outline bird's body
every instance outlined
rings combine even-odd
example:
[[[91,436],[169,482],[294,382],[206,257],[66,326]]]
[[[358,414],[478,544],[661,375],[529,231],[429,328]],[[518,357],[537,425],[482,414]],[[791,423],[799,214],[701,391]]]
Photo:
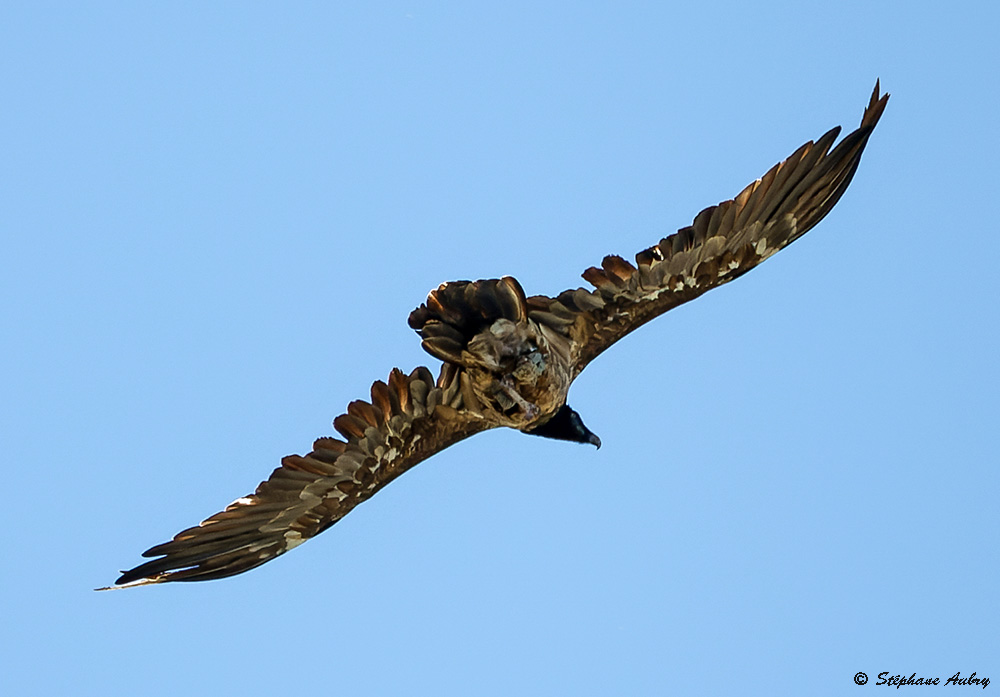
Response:
[[[429,294],[427,302],[411,314],[409,324],[422,335],[424,349],[455,368],[463,396],[463,406],[493,425],[529,431],[545,423],[565,404],[572,378],[572,345],[565,331],[567,323],[547,323],[531,316],[527,300],[519,283],[510,276],[500,279],[446,283]]]
[[[124,573],[115,583],[120,586],[222,578],[257,567],[326,529],[402,473],[437,452],[469,436],[496,427],[510,427],[529,434],[601,445],[566,402],[570,386],[587,364],[617,340],[663,313],[743,274],[808,231],[829,212],[851,182],[865,146],[888,101],[877,85],[859,127],[831,150],[840,128],[804,145],[731,200],[701,211],[692,224],[636,255],[635,265],[617,256],[606,256],[600,268],[590,268],[582,275],[595,289],[569,289],[555,296],[527,296],[513,277],[442,284],[408,318],[428,353],[445,362],[436,380],[425,366],[406,374],[396,369],[372,386],[370,402],[355,401],[333,423],[342,438],[319,438],[307,456],[289,456],[254,493],[236,500],[221,512],[143,554],[155,558]]]

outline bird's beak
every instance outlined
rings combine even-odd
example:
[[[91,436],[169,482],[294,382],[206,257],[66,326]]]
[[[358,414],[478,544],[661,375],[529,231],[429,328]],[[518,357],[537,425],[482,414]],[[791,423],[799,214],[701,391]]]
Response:
[[[601,445],[601,441],[599,437],[595,434],[591,432],[590,433],[588,438],[588,442],[596,446],[597,449],[600,449]]]

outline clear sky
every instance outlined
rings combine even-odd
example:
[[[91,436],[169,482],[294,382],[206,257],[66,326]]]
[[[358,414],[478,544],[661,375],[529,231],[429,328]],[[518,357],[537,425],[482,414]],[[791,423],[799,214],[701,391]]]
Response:
[[[996,3],[763,2],[682,3],[5,3],[0,12],[0,319],[3,591],[1,691],[11,695],[459,695],[857,694],[872,692],[878,673],[1000,678],[998,627],[998,318],[1000,236],[996,222],[1000,19]],[[573,388],[570,401],[605,444],[601,450],[503,432],[480,434],[419,466],[318,538],[252,573],[222,581],[96,593],[144,551],[249,492],[289,453],[300,453],[392,366],[435,365],[406,324],[407,314],[441,281],[515,274],[530,295],[584,285],[578,274],[610,252],[632,257],[836,124],[855,128],[877,77],[893,96],[849,192],[822,225],[751,274],[645,326],[592,364]]]

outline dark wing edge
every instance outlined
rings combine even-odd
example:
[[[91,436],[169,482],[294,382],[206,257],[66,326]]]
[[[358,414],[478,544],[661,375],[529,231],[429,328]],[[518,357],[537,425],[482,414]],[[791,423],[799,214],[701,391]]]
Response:
[[[528,298],[529,316],[542,323],[569,325],[574,345],[574,378],[600,353],[627,334],[661,314],[742,275],[807,232],[825,217],[848,188],[869,138],[884,111],[889,95],[881,95],[878,80],[859,126],[830,151],[841,127],[832,129],[815,142],[809,141],[734,198],[701,211],[691,224],[636,255],[636,266],[616,255],[604,257],[601,268],[590,267],[582,277],[596,287],[593,291],[581,288],[565,291],[555,298],[536,296]]]
[[[150,548],[141,556],[158,557],[124,572],[110,589],[177,581],[203,581],[236,575],[266,563],[325,530],[406,470],[439,451],[467,437],[493,427],[474,412],[463,408],[462,376],[446,365],[436,382],[428,368],[419,366],[409,376],[394,368],[386,382],[376,381],[371,388],[371,403],[360,400],[349,403],[347,413],[335,418],[333,425],[345,440],[327,437],[316,440],[312,452],[305,456],[291,455],[252,493],[239,499],[198,525],[180,532],[170,541]]]

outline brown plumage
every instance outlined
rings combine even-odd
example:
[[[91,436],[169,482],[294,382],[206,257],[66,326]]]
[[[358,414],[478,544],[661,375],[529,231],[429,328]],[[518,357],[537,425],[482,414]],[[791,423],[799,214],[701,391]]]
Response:
[[[356,400],[332,424],[342,438],[320,437],[307,456],[288,456],[256,491],[142,555],[155,558],[121,574],[116,586],[223,578],[257,567],[328,528],[399,475],[435,453],[475,433],[505,425],[538,436],[601,444],[565,402],[570,385],[587,364],[613,343],[655,317],[741,275],[803,235],[830,211],[851,182],[866,144],[887,103],[877,84],[859,127],[830,150],[841,129],[834,128],[815,142],[808,142],[733,198],[699,212],[692,224],[636,255],[634,263],[612,255],[582,274],[595,288],[567,290],[556,296],[527,296],[514,278],[444,283],[408,318],[428,353],[445,362],[436,380],[425,366],[407,375],[397,369],[372,386],[370,402]]]

